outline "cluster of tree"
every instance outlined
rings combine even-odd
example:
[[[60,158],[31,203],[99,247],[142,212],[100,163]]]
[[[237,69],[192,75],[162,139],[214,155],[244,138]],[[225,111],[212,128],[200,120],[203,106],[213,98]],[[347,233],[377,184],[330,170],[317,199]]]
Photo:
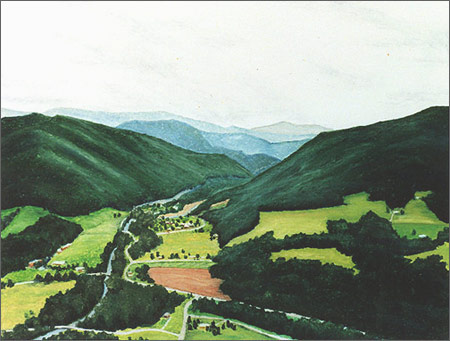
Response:
[[[12,287],[16,284],[10,279],[7,279],[9,280],[4,282],[3,280],[1,283],[1,289],[3,289],[7,287]]]
[[[154,281],[149,275],[149,273],[150,267],[146,264],[143,265],[135,269],[136,275],[139,280],[150,283],[154,283]]]
[[[83,230],[81,226],[77,224],[60,218],[52,214],[42,217],[33,225],[28,227],[24,230],[17,234],[11,234],[2,240],[1,256],[2,260],[2,264],[1,271],[2,277],[10,272],[22,269],[27,265],[29,261],[38,258],[44,258],[47,256],[53,255],[60,246],[73,241]]]
[[[156,216],[151,212],[146,212],[140,207],[133,209],[129,215],[130,219],[136,219],[130,226],[129,231],[136,235],[140,235],[144,231],[150,229],[154,227],[156,222]]]
[[[48,272],[43,276],[39,274],[37,274],[33,280],[37,282],[50,283],[54,281],[65,281],[76,280],[78,276],[77,276],[75,272],[71,271],[62,272],[58,271],[56,271],[54,275],[52,273]]]
[[[180,257],[178,253],[171,253],[169,257],[169,259],[180,259]]]
[[[25,325],[35,328],[38,326],[45,326],[66,325],[88,314],[97,303],[102,295],[103,289],[103,276],[97,276],[79,275],[76,280],[75,286],[64,294],[61,292],[48,298],[44,306],[37,317],[33,317],[25,321]]]
[[[370,212],[355,223],[348,223],[342,220],[328,223],[329,236],[324,235],[287,237],[283,240],[275,240],[272,233],[232,247],[222,249],[214,259],[217,264],[210,267],[211,275],[224,279],[221,290],[235,299],[256,305],[324,319],[376,334],[382,337],[407,338],[448,338],[448,288],[448,272],[439,255],[412,261],[403,256],[426,245],[429,247],[448,239],[448,229],[441,232],[436,240],[409,240],[399,237],[392,228],[390,222]],[[287,245],[291,248],[314,247],[323,248],[334,247],[352,258],[360,272],[355,276],[352,270],[329,264],[322,265],[319,261],[291,259],[287,261],[283,258],[274,261],[270,260],[271,252],[281,249]]]
[[[118,213],[114,213],[113,216],[115,218],[121,217],[121,213],[119,211]]]
[[[144,255],[145,253],[150,251],[155,248],[162,243],[162,238],[156,235],[155,231],[148,229],[143,229],[139,235],[139,240],[130,247],[128,251],[130,255],[134,260]]]
[[[142,325],[150,325],[156,323],[165,312],[173,312],[175,308],[184,300],[184,297],[174,292],[170,293],[163,287],[158,285],[150,286],[143,286],[123,280],[117,276],[112,276],[107,280],[108,292],[101,304],[96,309],[94,315],[82,322],[82,327],[114,331],[118,329],[133,328]]]
[[[67,330],[63,332],[56,335],[53,335],[44,339],[45,340],[118,340],[119,338],[113,334],[103,332],[95,333],[97,332],[85,331]]]
[[[122,274],[123,270],[126,266],[127,262],[124,256],[124,249],[132,240],[131,236],[127,234],[123,233],[117,233],[114,238],[112,242],[108,242],[104,249],[103,253],[100,255],[101,261],[96,267],[89,270],[95,272],[106,272],[108,263],[112,252],[117,246],[117,250],[114,254],[114,258],[113,264],[116,263],[115,267],[113,267],[113,272],[115,269],[117,273]]]
[[[337,325],[330,322],[323,322],[313,319],[303,319],[295,320],[287,318],[284,313],[276,312],[268,312],[249,305],[233,301],[223,302],[218,302],[205,298],[193,300],[192,309],[197,310],[235,319],[253,325],[284,335],[288,335],[296,339],[336,339],[362,339],[370,337],[360,332],[346,328],[341,325]],[[230,322],[230,328],[235,329],[235,326]],[[229,321],[227,321],[227,328],[229,325]]]
[[[12,221],[17,215],[20,211],[20,208],[18,208],[12,212],[1,219],[1,223],[0,221],[1,226],[1,230],[4,230]]]

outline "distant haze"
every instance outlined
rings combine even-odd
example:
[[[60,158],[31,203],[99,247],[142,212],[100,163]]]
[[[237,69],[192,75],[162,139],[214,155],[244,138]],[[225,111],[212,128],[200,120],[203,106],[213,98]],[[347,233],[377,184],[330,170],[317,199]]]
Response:
[[[342,128],[405,116],[435,105],[449,105],[449,2],[138,2],[1,2],[1,106],[15,110],[44,112],[56,106],[115,112],[164,111],[225,126],[260,127],[283,121],[299,124],[315,124],[331,128]]]

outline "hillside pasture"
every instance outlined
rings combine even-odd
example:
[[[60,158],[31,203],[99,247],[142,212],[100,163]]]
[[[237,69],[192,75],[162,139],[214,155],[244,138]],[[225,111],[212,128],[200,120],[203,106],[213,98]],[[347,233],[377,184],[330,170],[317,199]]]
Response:
[[[414,261],[418,258],[426,258],[433,255],[438,255],[443,257],[442,262],[445,262],[447,270],[449,270],[449,243],[447,242],[442,245],[438,246],[437,248],[433,250],[420,253],[413,255],[408,256],[404,257]]]
[[[1,326],[2,330],[11,329],[16,325],[25,322],[25,313],[29,313],[30,309],[36,316],[44,306],[47,298],[56,294],[60,291],[64,292],[74,287],[75,281],[70,281],[68,282],[55,282],[48,284],[38,283],[18,285],[11,288],[6,288],[1,290]]]
[[[90,266],[94,266],[101,262],[100,256],[108,242],[112,241],[122,221],[126,216],[127,213],[110,208],[105,208],[87,215],[74,217],[66,219],[81,225],[84,230],[75,240],[70,247],[64,250],[59,254],[54,255],[49,264],[55,261],[66,261],[67,264],[78,264],[82,265],[85,261]],[[113,218],[116,213],[121,213],[121,217]]]
[[[449,224],[440,221],[434,213],[430,211],[426,204],[421,198],[426,196],[431,192],[416,192],[415,195],[416,199],[410,200],[405,206],[403,210],[405,214],[394,214],[392,222],[394,228],[401,237],[405,236],[410,239],[419,238],[419,235],[425,235],[433,239],[437,237],[438,232],[444,229]],[[416,233],[412,232],[415,230]]]
[[[294,258],[306,260],[319,260],[323,264],[332,264],[350,269],[353,269],[355,265],[352,260],[352,257],[347,256],[341,253],[334,248],[326,248],[322,249],[316,248],[304,248],[300,249],[294,249],[284,250],[277,252],[272,253],[271,258],[273,260],[280,258],[284,258],[287,260]]]
[[[270,231],[274,231],[274,237],[280,239],[287,236],[299,233],[311,234],[324,232],[328,231],[326,225],[328,220],[335,220],[344,219],[350,222],[356,222],[365,214],[369,211],[373,211],[380,216],[389,219],[391,214],[387,213],[385,201],[369,201],[367,193],[363,192],[344,197],[344,205],[308,210],[282,211],[260,212],[260,217],[259,224],[251,231],[230,241],[229,246],[242,243],[248,240],[262,235]]]
[[[40,218],[50,213],[43,208],[32,206],[25,206],[20,208],[20,212],[14,218],[10,224],[3,230],[1,232],[1,239],[6,238],[10,234],[16,234],[22,231],[29,226],[34,225]],[[2,210],[1,215],[2,219],[9,214],[15,211],[18,207],[9,209],[5,210]]]
[[[147,253],[142,257],[138,259],[138,261],[145,260],[151,260],[150,255],[152,252],[155,256],[158,251],[160,255],[164,255],[164,259],[167,260],[172,253],[177,253],[182,260],[186,255],[190,260],[189,255],[193,256],[200,255],[200,257],[205,258],[209,253],[211,257],[217,254],[219,250],[219,246],[217,240],[210,240],[210,234],[206,232],[201,233],[201,232],[190,231],[188,232],[183,232],[171,233],[162,235],[163,243],[149,253]],[[182,250],[186,251],[183,254]]]

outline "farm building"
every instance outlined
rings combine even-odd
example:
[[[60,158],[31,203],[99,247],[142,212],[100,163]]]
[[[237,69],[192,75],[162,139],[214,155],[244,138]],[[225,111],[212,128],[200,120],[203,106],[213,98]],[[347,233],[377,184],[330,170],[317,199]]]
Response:
[[[68,244],[63,245],[61,248],[62,251],[68,248],[72,245],[72,243],[68,243]]]
[[[64,261],[55,261],[50,264],[53,266],[63,266],[67,263]]]
[[[33,260],[28,263],[28,267],[30,268],[34,268],[43,263],[43,260],[41,259],[36,259],[34,260]]]
[[[81,273],[85,271],[85,268],[83,267],[77,267],[75,268],[76,272]]]
[[[428,236],[424,234],[421,234],[417,237],[421,238],[425,238]]]
[[[199,324],[197,328],[198,330],[207,331],[207,329],[209,326],[210,325],[206,323],[202,323],[200,324]]]

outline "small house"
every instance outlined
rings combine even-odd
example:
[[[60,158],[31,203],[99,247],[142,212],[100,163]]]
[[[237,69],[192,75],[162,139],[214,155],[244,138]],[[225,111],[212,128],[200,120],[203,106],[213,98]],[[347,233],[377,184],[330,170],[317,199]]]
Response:
[[[60,254],[62,251],[62,249],[60,248],[57,249],[57,254]]]
[[[62,251],[68,248],[73,244],[71,243],[67,243],[69,244],[66,244],[60,247],[62,248],[60,248]]]
[[[133,272],[132,271],[128,271],[127,275],[128,273],[128,276],[132,276],[133,274]]]
[[[421,238],[425,238],[428,236],[424,234],[421,234],[417,237]]]
[[[43,261],[42,259],[36,259],[34,260],[33,260],[28,263],[28,267],[30,268],[34,268],[38,265],[39,265],[44,262]]]
[[[85,268],[83,267],[77,267],[76,266],[75,271],[79,273],[83,273],[85,270]]]
[[[163,318],[170,318],[170,316],[171,316],[169,312],[167,312],[163,314]]]
[[[51,263],[52,266],[56,266],[61,267],[59,266],[63,266],[67,263],[64,261],[55,261]]]
[[[202,323],[198,325],[197,329],[199,330],[206,331],[209,326],[210,325],[206,323]]]

